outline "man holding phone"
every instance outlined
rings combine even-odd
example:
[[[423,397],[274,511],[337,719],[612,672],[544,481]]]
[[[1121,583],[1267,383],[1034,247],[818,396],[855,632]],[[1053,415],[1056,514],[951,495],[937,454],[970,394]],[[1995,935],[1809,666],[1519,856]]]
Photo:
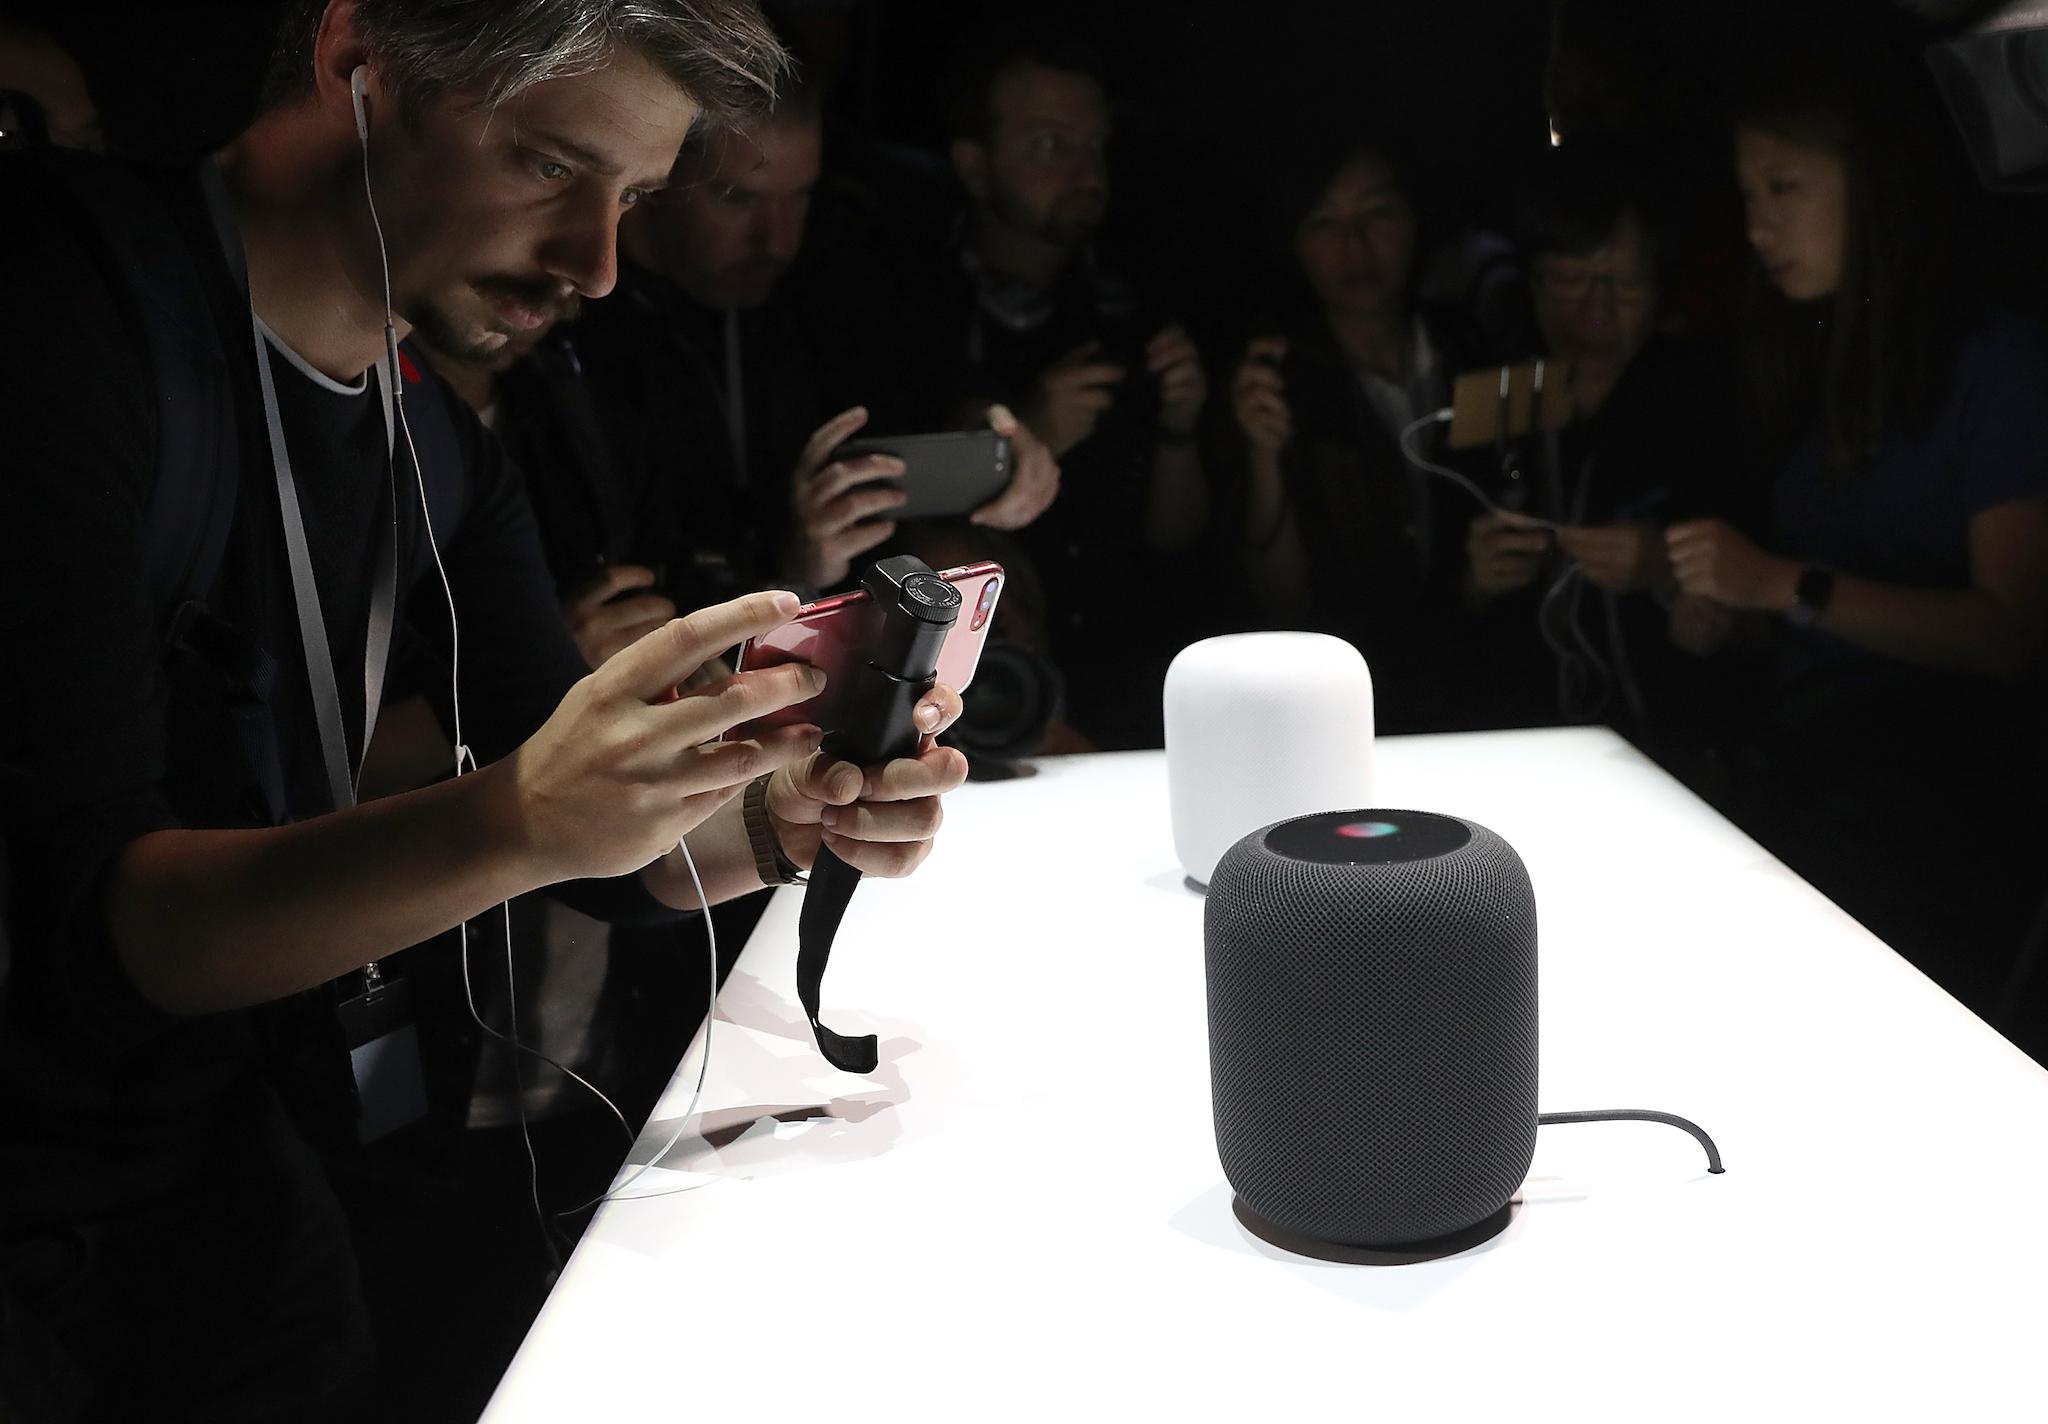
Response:
[[[561,335],[575,347],[603,416],[631,504],[657,510],[647,522],[668,526],[661,558],[670,571],[670,595],[682,599],[781,580],[819,591],[845,583],[856,559],[875,553],[898,532],[890,513],[901,503],[902,463],[888,455],[839,456],[840,445],[866,430],[910,431],[939,428],[947,416],[929,351],[875,269],[847,242],[814,242],[813,209],[823,181],[824,125],[815,81],[801,66],[768,115],[745,131],[715,134],[686,148],[669,187],[621,228],[626,262],[619,292]],[[1014,476],[974,517],[993,528],[1015,529],[1036,519],[1058,491],[1058,465],[1042,443],[1007,411],[988,411],[987,423],[1013,441]]]
[[[10,433],[10,515],[0,532],[0,800],[13,890],[0,1089],[0,1270],[93,1386],[104,1417],[306,1417],[344,1404],[371,1358],[354,1248],[287,1099],[369,1104],[345,1008],[372,995],[376,962],[543,885],[620,918],[663,916],[759,888],[749,831],[765,828],[798,866],[824,844],[868,874],[903,875],[922,861],[963,759],[943,749],[867,771],[821,755],[816,727],[721,744],[726,727],[816,693],[819,675],[794,666],[692,682],[722,649],[787,623],[799,600],[767,591],[666,623],[591,674],[564,631],[525,506],[494,445],[408,357],[386,360],[387,327],[433,326],[442,347],[487,352],[532,326],[550,302],[611,288],[618,214],[660,183],[698,113],[758,108],[776,80],[780,54],[749,0],[655,0],[626,29],[596,0],[538,0],[513,12],[440,0],[305,0],[290,6],[264,107],[208,173],[116,178],[111,170],[10,168],[5,177],[14,259],[0,275],[0,311],[56,341],[0,343],[0,426]],[[138,337],[118,243],[65,197],[71,182],[104,184],[203,310],[239,424],[250,429],[218,577],[163,635],[145,562],[165,468],[150,429],[165,372]],[[384,618],[416,632],[428,662],[454,668],[450,602],[462,634],[454,713],[482,769],[423,790],[348,807],[381,680],[372,627]],[[373,572],[416,496],[443,513],[432,539],[401,550],[388,605]],[[332,631],[333,708],[316,700],[314,623]],[[957,697],[934,688],[916,714],[929,735],[958,715]],[[388,433],[373,386],[404,390],[407,425]],[[410,453],[430,428],[451,432],[453,464]],[[766,777],[760,826],[750,826],[741,793]],[[398,1055],[396,1027],[359,1046]],[[295,536],[310,577],[286,575]]]
[[[1181,326],[1147,319],[1140,293],[1098,260],[1093,241],[1108,211],[1110,114],[1105,69],[1092,47],[1060,32],[1033,28],[990,36],[971,65],[956,108],[950,158],[969,202],[948,269],[921,284],[933,303],[932,318],[964,369],[963,399],[1005,402],[1042,435],[1063,466],[1066,494],[1048,517],[1020,538],[1051,594],[1051,653],[1069,677],[1075,724],[1105,745],[1157,745],[1157,699],[1092,691],[1159,678],[1188,630],[1175,622],[1202,583],[1198,571],[1176,569],[1172,559],[1191,550],[1207,526],[1208,486],[1196,435],[1208,387],[1198,350]],[[1143,582],[1183,572],[1180,597],[1151,607],[1143,620],[1130,620],[1094,593],[1102,574]]]

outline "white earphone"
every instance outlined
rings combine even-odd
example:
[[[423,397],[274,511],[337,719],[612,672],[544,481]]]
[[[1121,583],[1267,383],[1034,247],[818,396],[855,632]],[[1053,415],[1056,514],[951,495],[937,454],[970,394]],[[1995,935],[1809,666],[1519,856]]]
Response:
[[[365,100],[365,87],[368,71],[366,65],[357,65],[350,75],[350,89],[357,132],[361,143],[367,145],[369,139]]]

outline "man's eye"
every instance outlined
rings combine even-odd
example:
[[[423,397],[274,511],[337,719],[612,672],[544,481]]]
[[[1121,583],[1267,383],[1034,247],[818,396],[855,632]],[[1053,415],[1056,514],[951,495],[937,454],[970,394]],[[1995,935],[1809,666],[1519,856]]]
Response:
[[[631,207],[642,201],[647,195],[647,191],[641,189],[628,187],[621,192],[621,206]]]
[[[533,166],[537,176],[548,182],[560,182],[569,178],[570,172],[567,166],[559,162],[543,158],[535,159]]]

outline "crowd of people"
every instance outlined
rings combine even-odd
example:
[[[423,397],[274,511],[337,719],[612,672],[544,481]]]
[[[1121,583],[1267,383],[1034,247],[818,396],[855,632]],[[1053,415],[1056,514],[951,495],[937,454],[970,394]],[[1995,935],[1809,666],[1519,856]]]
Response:
[[[992,29],[959,66],[945,153],[909,153],[839,123],[828,60],[743,0],[650,0],[645,21],[533,59],[532,36],[436,0],[297,0],[250,128],[207,164],[141,169],[51,151],[107,146],[79,73],[47,36],[0,22],[10,261],[0,307],[22,329],[0,366],[12,512],[0,541],[0,817],[9,890],[0,1079],[0,1403],[117,1418],[145,1387],[208,1417],[360,1405],[374,1356],[395,1417],[456,1417],[481,1405],[623,1145],[618,1123],[560,1065],[644,1115],[706,1007],[702,976],[674,946],[704,912],[737,944],[761,897],[827,845],[876,874],[914,870],[958,779],[1041,756],[1158,745],[1164,668],[1195,637],[1263,627],[1324,630],[1365,654],[1383,733],[1609,723],[1961,998],[2023,1038],[2034,1019],[2011,981],[2043,905],[2038,679],[2048,628],[2048,333],[1975,262],[1956,158],[1909,49],[1878,39],[1760,54],[1728,96],[1716,179],[1680,182],[1625,108],[1571,110],[1561,28],[1552,136],[1499,233],[1445,225],[1399,120],[1334,95],[1273,161],[1257,201],[1265,283],[1232,324],[1148,284],[1147,256],[1109,250],[1119,78],[1084,37],[1039,24]],[[984,695],[932,694],[919,758],[857,777],[819,751],[813,727],[751,751],[715,734],[816,689],[796,673],[730,675],[722,650],[889,553],[1008,570]],[[901,520],[900,459],[841,451],[853,437],[985,428],[1012,442],[1008,485],[964,519]],[[1459,376],[1539,359],[1569,399],[1562,426],[1454,445],[1444,415]],[[407,987],[420,1110],[366,1131],[356,1015],[386,977]],[[548,43],[612,7],[548,0]],[[315,703],[331,628],[339,726]],[[674,725],[630,722],[679,685]],[[386,292],[405,342],[384,358]]]

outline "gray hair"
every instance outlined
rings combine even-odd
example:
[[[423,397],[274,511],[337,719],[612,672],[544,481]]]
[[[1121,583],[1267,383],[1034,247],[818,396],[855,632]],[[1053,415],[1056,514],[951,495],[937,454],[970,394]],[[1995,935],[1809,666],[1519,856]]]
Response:
[[[768,111],[789,68],[789,57],[754,0],[355,0],[355,27],[404,115],[415,119],[434,98],[457,92],[476,96],[478,107],[495,109],[538,83],[602,70],[620,50],[638,53],[668,77],[714,125],[742,124]],[[312,89],[314,39],[330,0],[288,0],[266,76],[263,108],[294,102]]]

